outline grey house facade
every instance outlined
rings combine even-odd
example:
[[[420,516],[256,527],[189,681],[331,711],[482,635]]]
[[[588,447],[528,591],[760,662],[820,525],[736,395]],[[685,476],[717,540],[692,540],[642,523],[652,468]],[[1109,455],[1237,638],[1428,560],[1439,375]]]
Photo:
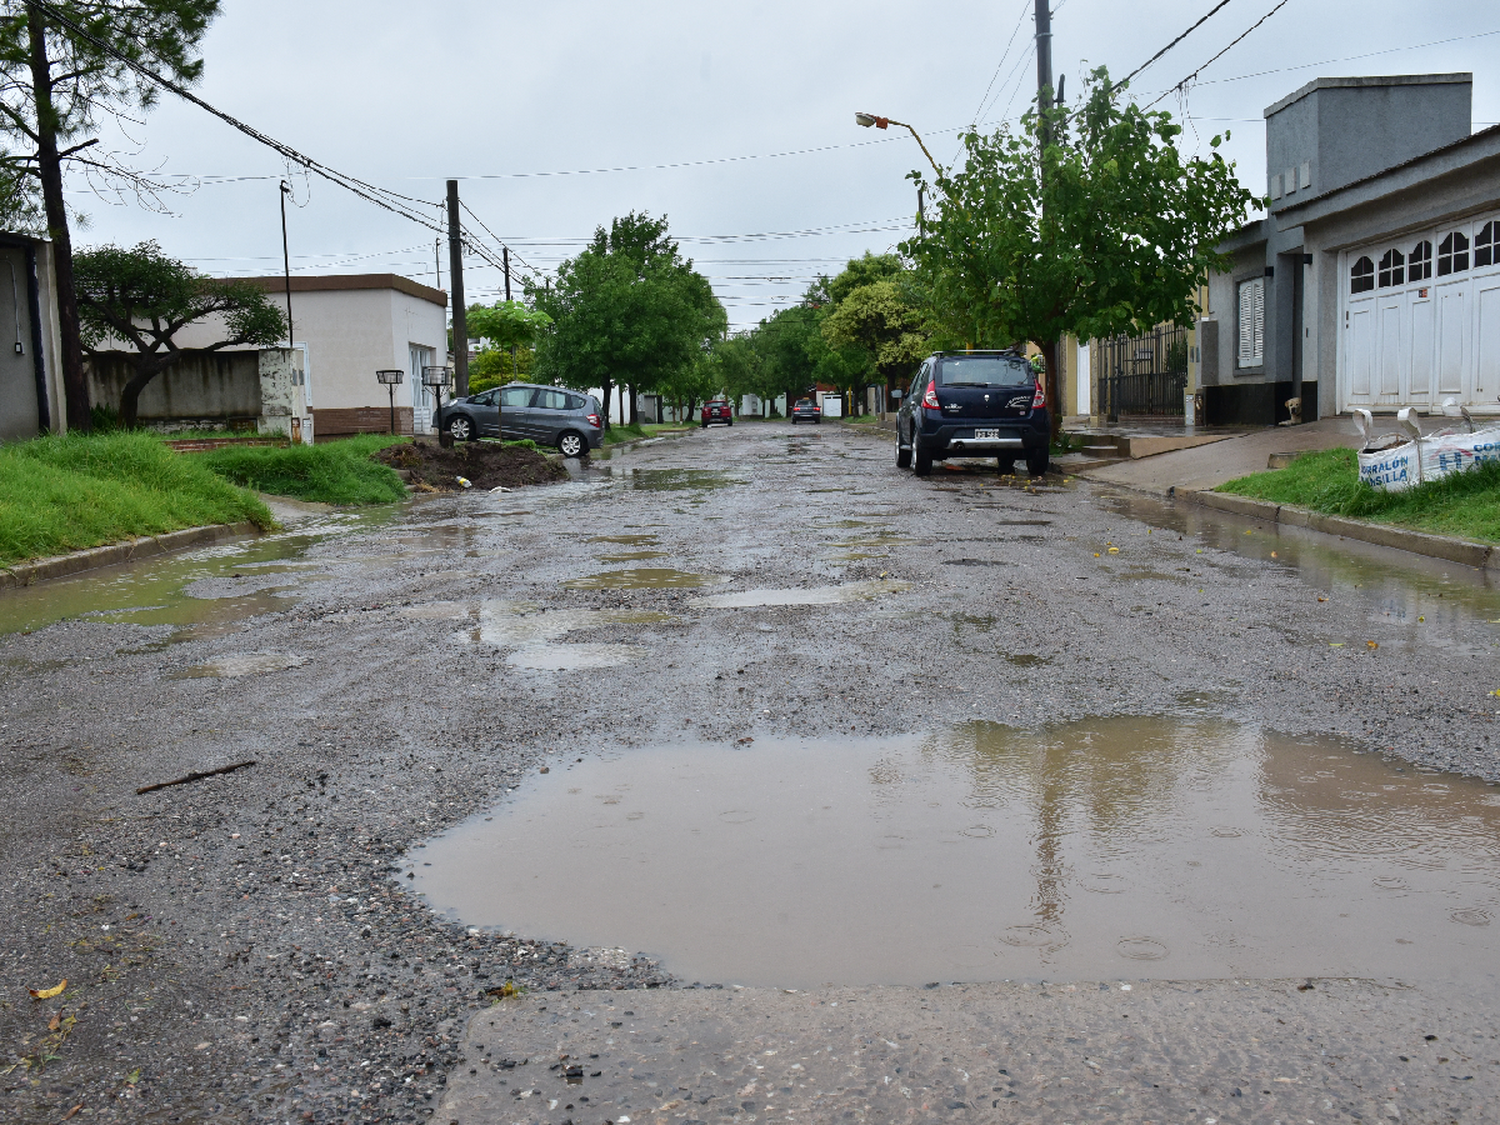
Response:
[[[34,438],[40,431],[63,432],[66,428],[65,400],[57,357],[60,352],[51,242],[19,234],[0,231],[0,327],[0,441]]]
[[[1477,413],[1500,413],[1500,126],[1471,134],[1471,74],[1317,79],[1266,110],[1269,212],[1223,244],[1234,266],[1210,279],[1208,309],[1200,325],[1201,364],[1198,381],[1208,423],[1271,424],[1289,419],[1287,400],[1300,400],[1303,421],[1362,408],[1385,413],[1408,405],[1432,413],[1451,397]]]

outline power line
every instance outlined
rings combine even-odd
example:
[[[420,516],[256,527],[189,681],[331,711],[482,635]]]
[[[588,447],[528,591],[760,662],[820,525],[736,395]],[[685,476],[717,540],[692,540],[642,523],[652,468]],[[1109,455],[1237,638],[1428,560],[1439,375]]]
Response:
[[[1220,2],[1204,16],[1176,37],[1144,63],[1133,71],[1117,84],[1123,87],[1134,77],[1149,67],[1230,2],[1230,0],[1220,0]]]
[[[1289,0],[1280,0],[1277,4],[1254,24],[1231,42],[1223,49],[1192,73],[1182,80],[1169,90],[1164,92],[1145,107],[1149,109],[1174,90],[1183,91],[1188,84],[1194,80],[1200,72],[1215,62],[1265,22],[1285,5]]]

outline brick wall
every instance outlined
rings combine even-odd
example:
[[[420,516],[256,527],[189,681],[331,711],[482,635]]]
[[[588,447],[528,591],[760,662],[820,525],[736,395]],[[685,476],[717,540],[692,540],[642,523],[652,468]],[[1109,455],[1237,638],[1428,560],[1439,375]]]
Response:
[[[312,411],[314,422],[313,431],[318,441],[328,437],[364,433],[389,433],[391,420],[389,406],[376,407],[336,408],[316,409]],[[395,413],[396,433],[411,435],[413,424],[413,411],[411,407],[397,407]]]

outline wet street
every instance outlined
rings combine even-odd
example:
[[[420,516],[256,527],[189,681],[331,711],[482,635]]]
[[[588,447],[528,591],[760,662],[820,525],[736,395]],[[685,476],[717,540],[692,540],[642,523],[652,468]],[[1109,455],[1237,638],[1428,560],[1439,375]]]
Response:
[[[1500,1121],[1500,596],[1492,573],[1140,497],[1058,474],[1030,483],[978,462],[937,466],[926,480],[895,468],[889,438],[844,427],[744,423],[645,443],[595,461],[561,485],[437,496],[364,513],[287,512],[286,531],[0,594],[3,891],[0,1115],[7,1120],[584,1122],[833,1120]],[[232,765],[234,771],[136,791]]]

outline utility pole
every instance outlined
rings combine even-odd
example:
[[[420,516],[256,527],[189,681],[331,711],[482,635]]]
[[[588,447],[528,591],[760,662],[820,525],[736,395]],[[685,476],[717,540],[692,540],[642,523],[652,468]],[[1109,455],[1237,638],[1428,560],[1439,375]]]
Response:
[[[1035,10],[1039,128],[1039,180],[1044,176],[1043,154],[1052,137],[1048,115],[1053,103],[1052,42],[1049,0],[1035,0]],[[1060,374],[1058,369],[1060,354],[1059,341],[1049,340],[1043,344],[1044,388],[1051,419],[1052,439],[1057,439],[1061,432]],[[1045,184],[1042,188],[1043,211],[1041,223],[1046,224],[1045,207]]]
[[[502,245],[502,254],[504,277],[504,289],[505,299],[508,304],[511,300],[511,278],[508,247]],[[519,373],[516,369],[517,345],[513,343],[509,349],[509,353],[511,361],[511,373],[513,378],[519,378]]]
[[[462,262],[462,241],[459,211],[458,180],[447,180],[447,202],[450,252],[451,298],[453,310],[453,321],[455,388],[456,397],[468,397],[468,364],[466,310],[463,285]]]
[[[287,312],[288,336],[288,349],[295,347],[294,340],[289,263],[289,247],[286,217],[286,200],[291,191],[290,185],[284,180],[280,182],[281,219],[283,238],[285,293]]]

